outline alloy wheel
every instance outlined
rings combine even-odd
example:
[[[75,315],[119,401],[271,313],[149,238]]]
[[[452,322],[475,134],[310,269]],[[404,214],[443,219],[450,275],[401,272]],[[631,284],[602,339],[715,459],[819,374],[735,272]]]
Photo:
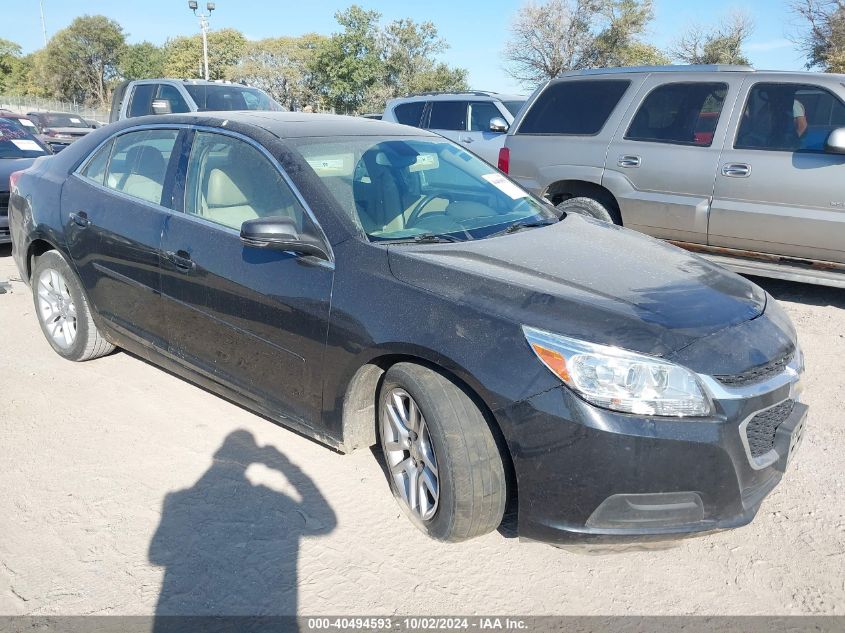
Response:
[[[427,521],[433,518],[437,510],[440,492],[437,461],[427,424],[417,404],[404,389],[395,388],[390,391],[385,401],[381,429],[382,445],[390,475],[402,499],[413,514],[423,521]]]
[[[52,268],[45,268],[39,276],[37,291],[38,299],[39,316],[48,334],[57,346],[68,350],[74,344],[77,334],[77,314],[76,307],[66,281],[60,272]]]

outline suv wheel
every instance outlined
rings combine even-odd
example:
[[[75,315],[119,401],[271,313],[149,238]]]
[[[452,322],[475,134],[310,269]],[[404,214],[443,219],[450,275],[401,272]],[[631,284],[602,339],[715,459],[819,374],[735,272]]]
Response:
[[[556,206],[557,209],[568,213],[574,213],[594,218],[608,223],[621,224],[618,214],[600,202],[592,198],[584,197],[575,197],[563,201]]]
[[[67,359],[75,361],[83,361],[106,355],[114,350],[114,346],[105,339],[95,325],[85,296],[76,275],[63,257],[56,251],[48,251],[39,257],[31,277],[31,284],[35,307],[39,322],[46,339],[57,353]]]
[[[417,527],[434,539],[453,542],[465,540],[490,532],[501,523],[507,495],[503,462],[492,433],[482,413],[467,394],[451,381],[433,370],[412,363],[399,363],[387,371],[380,393],[379,406],[379,434],[392,491],[403,509]]]

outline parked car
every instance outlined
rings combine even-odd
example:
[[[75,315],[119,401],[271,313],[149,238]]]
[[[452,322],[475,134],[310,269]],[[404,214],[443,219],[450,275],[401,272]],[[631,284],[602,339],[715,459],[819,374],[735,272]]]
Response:
[[[50,147],[54,154],[64,149],[73,142],[86,135],[94,128],[90,123],[76,113],[52,112],[28,112],[27,117],[36,125],[39,139]]]
[[[32,134],[38,134],[37,126],[28,115],[16,113],[6,110],[0,111],[0,117],[22,126],[25,129]]]
[[[789,318],[769,295],[751,282],[686,251],[619,227],[558,211],[458,145],[426,131],[384,122],[317,114],[239,112],[220,115],[171,115],[111,124],[14,178],[11,217],[14,261],[31,288],[41,329],[56,352],[71,361],[97,358],[119,346],[344,452],[380,443],[393,492],[415,525],[436,539],[458,542],[498,527],[508,498],[517,498],[520,535],[554,543],[666,538],[746,524],[778,482],[802,437],[807,406],[799,400],[803,358]]]
[[[10,191],[10,176],[13,172],[25,169],[31,165],[38,157],[50,155],[50,149],[29,132],[20,123],[18,118],[13,118],[5,112],[0,115],[0,244],[5,244],[11,242],[8,218],[8,206]]]
[[[674,66],[577,71],[552,80],[536,92],[512,127],[500,156],[499,167],[523,186],[565,210],[588,215],[669,240],[742,273],[845,287],[845,191],[838,184],[845,176],[845,88],[840,75],[798,72],[760,72],[744,66]]]
[[[381,120],[383,115],[381,114],[383,113],[367,113],[359,115],[363,118],[373,119],[377,120]]]
[[[499,94],[492,92],[473,91],[465,93],[424,93],[389,101],[383,114],[383,120],[397,122],[433,131],[462,145],[490,163],[496,165],[499,149],[503,146],[506,133],[518,112],[526,100],[524,96]]]
[[[110,115],[110,122],[146,115],[211,111],[252,110],[285,111],[286,110],[262,90],[229,82],[214,81],[166,79],[166,78],[128,81],[119,84],[113,94]]]

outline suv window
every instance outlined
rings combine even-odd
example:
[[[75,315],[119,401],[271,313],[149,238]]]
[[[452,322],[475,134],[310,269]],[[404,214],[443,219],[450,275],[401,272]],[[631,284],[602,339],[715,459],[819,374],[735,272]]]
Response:
[[[185,113],[191,110],[177,88],[169,84],[159,84],[156,99],[161,99],[170,102],[171,113]]]
[[[624,138],[630,140],[702,146],[709,147],[712,143],[715,129],[723,107],[728,88],[726,83],[672,83],[661,85],[650,92],[635,115]]]
[[[157,86],[156,84],[141,84],[134,87],[131,98],[128,115],[130,117],[137,117],[147,115],[151,113],[151,102],[155,93]]]
[[[520,125],[518,133],[527,134],[594,135],[599,133],[630,85],[628,80],[580,80],[578,81],[561,81],[548,86],[533,104]]]
[[[825,89],[813,85],[760,83],[754,85],[747,100],[735,145],[736,149],[753,149],[783,151],[824,151],[825,143],[830,132],[834,129],[845,126],[845,105],[836,97]]]
[[[419,127],[425,103],[424,101],[418,101],[416,102],[402,103],[394,107],[394,114],[398,123]]]
[[[468,102],[464,101],[432,101],[431,105],[429,121],[427,128],[431,129],[454,130],[466,131],[467,127],[467,114]]]
[[[145,201],[160,204],[169,161],[178,135],[178,130],[144,130],[118,136],[114,143],[105,181],[107,187]]]
[[[226,227],[239,230],[244,221],[264,217],[285,216],[293,219],[301,232],[308,221],[304,209],[279,171],[259,150],[244,141],[216,133],[196,132],[188,165],[185,207],[186,213],[198,216]]]
[[[490,132],[490,121],[494,118],[505,118],[494,104],[490,102],[470,102],[470,130],[475,131]]]

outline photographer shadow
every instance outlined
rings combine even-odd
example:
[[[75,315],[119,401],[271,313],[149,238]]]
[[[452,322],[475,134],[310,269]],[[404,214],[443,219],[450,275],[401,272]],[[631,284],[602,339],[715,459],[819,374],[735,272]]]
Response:
[[[337,525],[334,513],[311,479],[274,447],[257,445],[251,433],[240,429],[229,435],[213,457],[213,464],[192,487],[168,494],[164,500],[161,521],[150,545],[149,561],[166,569],[156,609],[155,632],[184,630],[185,621],[178,616],[295,616],[297,612],[297,565],[300,540],[304,537],[328,534]],[[284,475],[299,497],[283,493],[261,484],[255,485],[247,478],[247,468],[254,464],[261,464]]]

